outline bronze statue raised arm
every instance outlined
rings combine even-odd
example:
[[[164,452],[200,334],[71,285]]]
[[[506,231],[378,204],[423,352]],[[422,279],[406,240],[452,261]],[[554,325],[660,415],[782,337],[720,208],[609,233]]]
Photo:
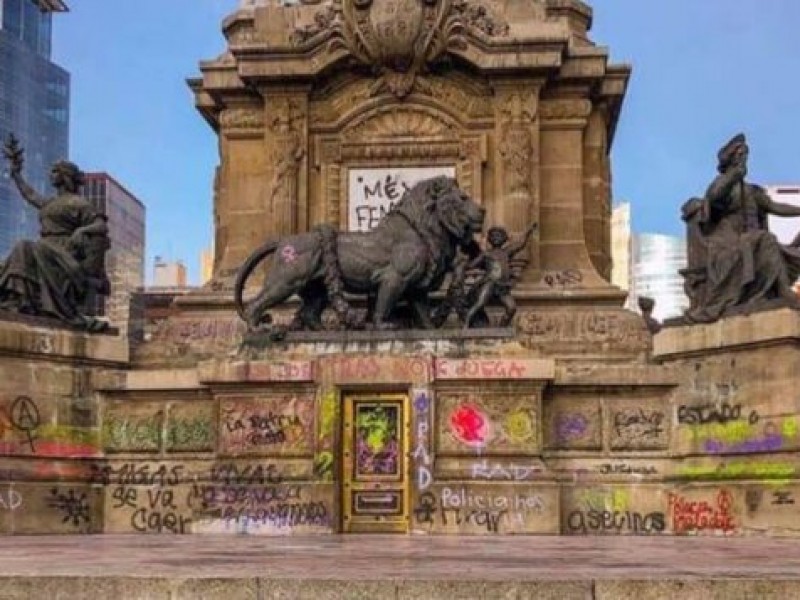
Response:
[[[73,162],[61,161],[54,164],[50,174],[51,182],[57,193],[53,198],[43,198],[22,177],[24,154],[16,139],[11,135],[4,147],[4,155],[10,164],[11,176],[25,200],[38,209],[41,228],[41,239],[37,241],[24,240],[17,243],[0,269],[0,309],[18,313],[56,318],[72,326],[92,331],[103,330],[108,324],[91,316],[88,306],[96,294],[108,294],[109,286],[104,267],[105,253],[109,246],[106,218],[97,212],[87,200],[78,193],[85,177],[82,172]]]
[[[22,175],[22,170],[24,163],[24,152],[15,136],[11,134],[8,139],[4,150],[4,154],[10,164],[10,175],[20,193],[24,199],[38,210],[40,210],[44,207],[48,200],[44,197],[38,194],[27,182]]]
[[[704,198],[694,198],[683,206],[683,219],[687,222],[688,268],[682,271],[691,304],[684,317],[690,322],[712,322],[737,309],[746,313],[778,304],[800,309],[800,302],[792,287],[800,272],[800,236],[788,245],[781,244],[768,228],[768,214],[789,217],[800,216],[800,207],[774,202],[763,188],[745,181],[749,151],[744,134],[739,134],[730,140],[718,153],[718,175],[709,186]]]

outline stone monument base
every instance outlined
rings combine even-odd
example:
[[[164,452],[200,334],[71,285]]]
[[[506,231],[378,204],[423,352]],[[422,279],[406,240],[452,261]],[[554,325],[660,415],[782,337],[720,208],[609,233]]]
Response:
[[[0,530],[9,533],[242,533],[268,535],[372,532],[477,535],[530,534],[597,535],[797,535],[800,453],[800,420],[795,391],[800,365],[800,314],[784,310],[665,330],[656,337],[653,359],[639,356],[642,341],[624,312],[545,310],[522,314],[514,330],[421,333],[300,334],[276,344],[242,343],[205,347],[202,360],[187,352],[176,365],[169,357],[184,340],[159,339],[159,362],[149,366],[127,364],[127,347],[121,339],[1,322],[3,474]]]

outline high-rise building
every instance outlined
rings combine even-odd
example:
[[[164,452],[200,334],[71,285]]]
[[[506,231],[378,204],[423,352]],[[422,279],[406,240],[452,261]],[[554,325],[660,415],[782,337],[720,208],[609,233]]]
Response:
[[[107,316],[112,323],[123,329],[128,320],[131,293],[144,286],[145,256],[145,218],[146,210],[141,201],[107,173],[86,173],[83,195],[92,202],[96,209],[107,217],[111,247],[106,255],[106,269],[111,285],[111,295],[99,299],[98,314]]]
[[[773,215],[769,215],[768,224],[770,231],[774,233],[780,242],[784,244],[791,244],[800,234],[800,217],[780,217]],[[769,194],[773,201],[789,204],[800,207],[800,184],[789,184],[787,185],[774,185],[766,186],[767,193]],[[800,294],[800,278],[794,285],[795,290]]]
[[[156,256],[154,264],[153,283],[153,287],[160,287],[164,288],[169,287],[174,288],[187,287],[187,273],[185,265],[182,261],[164,261],[161,256]]]
[[[679,317],[689,305],[689,301],[684,291],[684,281],[678,270],[685,269],[687,262],[687,252],[685,239],[678,237],[650,233],[646,234],[633,234],[631,248],[631,272],[629,301],[628,306],[636,307],[640,296],[652,297],[655,301],[655,309],[652,315],[657,319],[662,320],[673,317]]]
[[[620,203],[612,209],[611,231],[612,272],[611,283],[628,292],[630,285],[631,257],[631,203]]]
[[[769,215],[768,223],[770,231],[774,232],[781,243],[787,244],[791,243],[800,233],[800,218],[796,217],[780,217],[773,215]],[[794,205],[800,207],[800,184],[795,184],[791,185],[774,185],[766,186],[767,192],[774,201]]]
[[[213,265],[214,251],[213,246],[202,250],[200,258],[200,274],[201,276],[200,285],[204,285],[211,280],[213,273]]]
[[[50,195],[48,173],[52,163],[68,157],[68,133],[70,80],[68,73],[51,61],[52,13],[65,11],[68,7],[59,0],[0,0],[0,140],[5,141],[11,132],[16,136],[25,150],[24,176],[40,194]],[[23,238],[34,239],[39,235],[38,213],[21,198],[9,176],[0,176],[0,257],[6,256],[16,242]],[[5,165],[0,171],[5,172]]]

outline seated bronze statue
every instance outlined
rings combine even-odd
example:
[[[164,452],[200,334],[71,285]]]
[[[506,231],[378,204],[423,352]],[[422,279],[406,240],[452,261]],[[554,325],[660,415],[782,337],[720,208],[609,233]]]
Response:
[[[26,240],[18,242],[0,268],[0,309],[17,313],[55,318],[73,327],[91,331],[99,331],[107,328],[107,323],[90,315],[90,304],[97,294],[108,295],[109,283],[104,270],[105,254],[109,246],[107,222],[79,192],[85,176],[76,165],[67,161],[59,161],[53,165],[50,175],[51,182],[57,193],[53,198],[43,198],[22,178],[23,152],[12,135],[3,150],[10,164],[10,173],[23,198],[38,210],[42,236],[38,241]]]
[[[800,236],[784,246],[768,228],[767,218],[769,214],[785,217],[800,216],[800,207],[773,201],[763,188],[746,182],[748,150],[745,136],[739,133],[718,152],[718,175],[710,185],[704,198],[693,198],[682,206],[682,218],[687,224],[688,267],[681,271],[690,303],[684,318],[690,322],[714,322],[726,314],[746,313],[777,305],[800,308],[800,301],[792,287],[800,273]]]

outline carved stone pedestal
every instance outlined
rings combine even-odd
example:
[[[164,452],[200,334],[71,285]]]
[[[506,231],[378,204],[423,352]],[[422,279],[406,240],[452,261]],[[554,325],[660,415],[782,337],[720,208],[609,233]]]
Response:
[[[103,492],[89,485],[92,461],[102,456],[104,432],[101,421],[101,402],[95,390],[109,384],[128,363],[128,340],[112,335],[89,334],[35,324],[37,319],[25,319],[25,323],[17,321],[0,321],[0,534],[49,533],[97,533],[103,530]],[[127,434],[108,421],[108,432]]]
[[[785,308],[750,315],[724,318],[712,324],[668,327],[654,337],[654,357],[659,363],[677,370],[681,383],[674,396],[676,436],[672,447],[676,456],[682,457],[674,477],[684,483],[673,509],[685,519],[699,511],[689,509],[688,501],[707,500],[710,514],[719,514],[721,503],[732,503],[735,525],[729,530],[747,534],[761,533],[797,535],[800,456],[800,402],[797,391],[800,378],[800,313]]]

